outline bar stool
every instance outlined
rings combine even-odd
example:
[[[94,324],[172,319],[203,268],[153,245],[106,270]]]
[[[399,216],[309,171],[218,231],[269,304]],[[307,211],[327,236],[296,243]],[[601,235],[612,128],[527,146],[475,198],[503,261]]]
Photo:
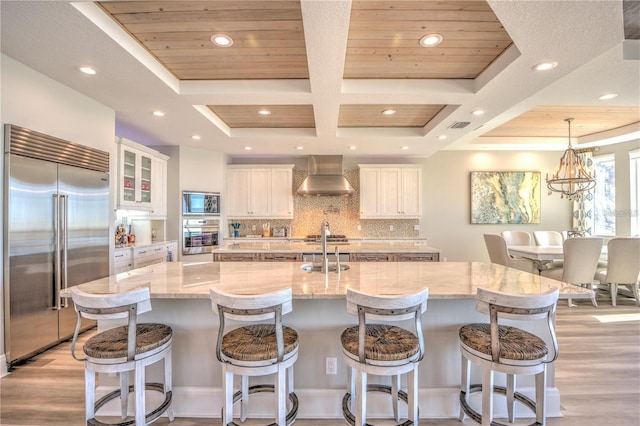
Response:
[[[343,414],[349,425],[366,426],[367,391],[380,391],[392,394],[393,411],[395,420],[399,422],[398,399],[401,399],[408,404],[408,421],[402,425],[418,424],[418,366],[424,355],[424,342],[420,316],[427,310],[428,288],[410,295],[386,296],[366,294],[348,287],[347,292],[347,312],[358,316],[358,324],[343,331],[341,338],[343,357],[349,369],[349,392],[343,397]],[[368,374],[392,376],[392,386],[367,385]],[[415,332],[400,327],[377,323],[367,323],[367,320],[380,321],[395,321],[414,320]],[[401,374],[407,374],[407,392],[399,391]],[[352,398],[355,394],[355,407],[352,407]],[[355,417],[351,412],[355,408]]]
[[[137,323],[137,315],[151,311],[149,288],[143,288],[124,293],[114,294],[89,294],[72,286],[71,293],[78,319],[71,348],[74,359],[85,362],[85,400],[87,425],[132,425],[141,426],[149,424],[156,420],[164,413],[173,421],[171,367],[172,330],[168,325],[153,323]],[[87,340],[83,347],[85,358],[77,358],[75,349],[80,328],[82,317],[95,320],[127,320],[127,325],[119,326],[99,333]],[[120,380],[120,388],[95,401],[95,373],[118,373]],[[103,423],[95,418],[95,413],[108,402],[120,396],[122,423]],[[164,369],[164,385],[160,383],[145,383],[145,367],[163,359]],[[145,390],[161,392],[164,396],[164,401],[156,408],[147,413],[145,405]],[[135,418],[127,421],[128,399],[130,391],[135,393]],[[134,386],[129,386],[129,372],[134,372]]]
[[[546,392],[546,365],[554,361],[558,352],[554,326],[556,305],[559,292],[557,288],[539,295],[512,295],[478,288],[476,310],[489,315],[490,323],[478,323],[466,325],[459,329],[459,336],[462,359],[462,381],[460,396],[460,421],[464,420],[465,414],[484,426],[501,426],[505,424],[493,421],[493,391],[506,395],[509,422],[514,423],[514,400],[518,400],[535,413],[535,421],[531,425],[544,425],[546,416],[545,412]],[[511,320],[545,320],[553,349],[553,356],[549,356],[549,349],[544,340],[536,335],[512,326],[499,325],[499,317]],[[515,390],[515,375],[535,375],[535,384],[536,402]],[[482,384],[470,385],[470,373],[471,361],[482,368]],[[474,410],[469,403],[470,393],[482,391],[482,415]],[[507,387],[494,386],[493,371],[505,373],[507,377]]]
[[[274,392],[277,398],[276,411],[276,425],[281,426],[289,425],[295,421],[298,409],[298,401],[293,384],[293,366],[298,356],[298,335],[295,330],[282,324],[282,315],[292,312],[292,294],[291,289],[260,295],[242,295],[230,294],[211,288],[210,293],[213,311],[218,313],[220,322],[216,348],[217,359],[222,363],[224,402],[222,412],[223,425],[238,425],[233,422],[233,404],[241,400],[241,421],[246,421],[249,394],[260,392]],[[260,385],[248,386],[248,376],[260,376],[276,374],[274,385]],[[274,324],[251,324],[225,332],[227,319],[245,322],[254,322],[272,320]],[[237,393],[233,392],[234,374],[241,376],[241,388]],[[292,405],[287,414],[287,394]]]

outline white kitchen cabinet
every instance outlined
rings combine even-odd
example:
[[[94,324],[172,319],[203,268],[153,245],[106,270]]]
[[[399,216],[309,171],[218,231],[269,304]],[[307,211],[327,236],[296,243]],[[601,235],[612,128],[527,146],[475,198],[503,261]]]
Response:
[[[150,216],[159,217],[166,217],[166,164],[169,157],[149,148],[124,138],[119,137],[115,139],[118,146],[118,184],[116,209],[134,210],[148,212]]]
[[[252,218],[256,219],[271,218],[278,218],[289,219],[293,218],[293,201],[292,178],[293,165],[262,166],[242,166],[234,165],[227,168],[227,183],[226,208],[227,217],[234,219],[241,218]]]
[[[118,249],[114,251],[114,268],[113,273],[117,274],[129,271],[133,268],[133,256],[131,248],[125,248],[123,249]]]
[[[364,219],[395,218],[400,219],[421,218],[422,212],[422,168],[409,165],[390,165],[360,165],[360,217]]]

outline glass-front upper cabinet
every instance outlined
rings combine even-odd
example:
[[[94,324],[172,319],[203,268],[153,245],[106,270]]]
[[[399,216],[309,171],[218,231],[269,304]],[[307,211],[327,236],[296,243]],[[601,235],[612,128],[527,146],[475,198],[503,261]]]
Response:
[[[119,163],[118,182],[117,209],[137,210],[148,212],[153,216],[166,216],[166,167],[166,163],[169,157],[124,138],[117,138]]]

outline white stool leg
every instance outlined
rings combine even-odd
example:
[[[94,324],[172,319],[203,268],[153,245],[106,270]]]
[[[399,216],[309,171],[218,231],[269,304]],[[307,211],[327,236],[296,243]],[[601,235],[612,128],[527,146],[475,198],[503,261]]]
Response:
[[[222,412],[222,424],[226,426],[228,423],[232,422],[233,418],[233,373],[227,371],[226,365],[223,363],[223,368],[222,375],[224,395],[224,400]]]
[[[419,422],[418,417],[418,363],[416,362],[413,369],[408,373],[407,381],[408,403],[408,417],[416,426]]]
[[[492,421],[493,413],[493,388],[494,382],[493,371],[487,368],[483,368],[482,391],[482,426],[490,426]]]
[[[85,367],[85,399],[86,403],[85,410],[85,414],[86,420],[94,419],[95,415],[95,372]]]
[[[545,363],[543,371],[535,375],[536,397],[536,421],[543,426],[546,424],[546,365]]]
[[[242,422],[245,422],[248,414],[248,407],[249,391],[248,376],[244,375],[241,378],[241,416],[240,418]]]
[[[173,349],[169,348],[165,356],[164,361],[164,370],[165,374],[164,385],[165,394],[172,391],[172,350]],[[174,421],[173,403],[171,403],[167,409],[166,413],[170,421]]]
[[[397,421],[400,419],[398,409],[398,393],[400,385],[400,375],[395,375],[391,377],[391,395],[393,410],[394,419]]]
[[[468,401],[470,388],[470,376],[469,378],[470,361],[468,360],[462,354],[461,359],[461,391],[465,392],[465,401],[469,402]],[[461,404],[459,414],[459,421],[463,422],[466,416]]]
[[[276,375],[275,386],[274,390],[276,394],[277,402],[277,417],[276,422],[278,426],[286,426],[286,413],[287,415],[286,403],[287,399],[285,394],[286,388],[286,369],[281,363],[278,367],[278,371]]]
[[[287,400],[288,402],[288,395],[295,392],[294,385],[294,378],[293,365],[287,369],[287,393],[286,391]]]
[[[350,406],[349,408],[353,414],[355,405],[356,391],[355,392],[356,386],[356,373],[354,368],[348,368],[350,367],[347,368],[348,374],[348,382],[349,392],[351,396],[350,402]]]
[[[508,418],[511,423],[515,422],[514,421],[514,402],[515,402],[514,398],[516,382],[515,374],[507,374],[507,402]]]
[[[135,380],[134,384],[135,390],[135,426],[146,426],[146,421],[145,417],[146,413],[145,408],[145,366],[140,363],[136,363],[135,372]]]
[[[612,306],[615,307],[616,307],[617,298],[617,294],[618,286],[616,283],[611,283],[610,285],[610,289]]]
[[[357,368],[355,372],[356,376],[356,385],[355,420],[355,426],[365,426],[366,422],[367,391],[367,373]]]
[[[128,406],[129,388],[129,371],[124,371],[119,373],[120,379],[120,394],[121,414],[121,418],[124,419],[127,417]]]

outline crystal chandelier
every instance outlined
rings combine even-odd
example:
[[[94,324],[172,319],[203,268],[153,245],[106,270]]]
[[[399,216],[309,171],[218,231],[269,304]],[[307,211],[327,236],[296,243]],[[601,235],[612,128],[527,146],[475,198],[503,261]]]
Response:
[[[594,188],[596,183],[595,178],[595,172],[591,176],[585,171],[584,166],[580,157],[571,146],[571,122],[574,118],[566,118],[564,121],[568,122],[569,136],[569,144],[567,149],[560,160],[560,164],[557,170],[550,179],[547,173],[546,179],[549,196],[554,192],[561,192],[561,198],[567,197],[570,200],[582,196],[582,194]]]

